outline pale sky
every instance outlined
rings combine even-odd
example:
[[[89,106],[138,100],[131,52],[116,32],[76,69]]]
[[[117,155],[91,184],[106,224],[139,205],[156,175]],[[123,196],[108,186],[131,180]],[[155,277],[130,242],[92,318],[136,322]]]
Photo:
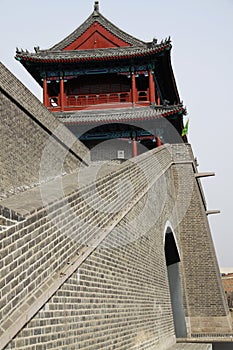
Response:
[[[223,267],[233,267],[233,231],[231,222],[233,191],[232,179],[233,169],[233,154],[232,141],[233,119],[232,105],[233,101],[233,38],[233,0],[127,0],[100,0],[100,12],[116,25],[133,36],[145,41],[151,41],[155,36],[159,41],[170,35],[172,40],[172,64],[180,96],[187,108],[190,121],[189,130],[189,139],[199,163],[199,171],[214,171],[216,176],[202,180],[209,209],[221,209],[221,214],[209,216],[211,228],[219,265]],[[90,14],[93,10],[94,0],[0,0],[0,27],[1,37],[0,60],[19,79],[41,100],[42,94],[41,88],[30,76],[20,63],[14,59],[16,46],[34,52],[34,46],[38,46],[42,49],[46,49],[52,46],[64,38],[80,25]]]

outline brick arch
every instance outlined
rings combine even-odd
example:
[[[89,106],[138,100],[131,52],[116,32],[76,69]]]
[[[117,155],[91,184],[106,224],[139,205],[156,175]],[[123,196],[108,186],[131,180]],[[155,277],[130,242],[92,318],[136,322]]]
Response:
[[[181,261],[180,252],[178,244],[174,230],[171,224],[168,220],[165,226],[163,239],[164,245],[166,262],[167,266],[177,263]]]
[[[167,268],[167,272],[170,294],[174,325],[176,337],[178,338],[187,337],[187,331],[185,317],[183,302],[183,296],[182,292],[180,275],[179,266],[180,261],[181,263],[181,258],[179,249],[175,233],[169,220],[166,224],[164,232],[164,249]]]

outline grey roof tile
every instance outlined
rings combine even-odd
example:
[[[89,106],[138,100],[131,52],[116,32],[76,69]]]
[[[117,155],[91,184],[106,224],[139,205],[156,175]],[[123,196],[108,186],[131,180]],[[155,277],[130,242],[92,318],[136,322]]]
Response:
[[[35,53],[31,53],[27,51],[16,49],[16,58],[20,60],[31,61],[80,61],[102,59],[130,57],[149,55],[171,48],[170,37],[158,44],[156,38],[151,42],[144,42],[124,32],[111,22],[95,9],[92,14],[88,17],[85,22],[64,39],[49,49],[42,50],[38,47],[35,47]],[[97,22],[108,31],[118,38],[126,42],[130,46],[107,48],[100,48],[84,50],[63,50],[78,38],[95,22]]]
[[[186,114],[185,108],[181,105],[176,105],[174,106],[163,106],[147,107],[125,108],[118,109],[98,110],[92,110],[84,111],[55,113],[59,120],[60,120],[66,124],[70,123],[81,124],[111,123],[128,122],[136,120],[151,120],[179,113]]]
[[[40,62],[38,61],[77,61],[96,60],[113,59],[111,58],[119,59],[123,58],[128,57],[149,56],[165,50],[171,48],[170,42],[166,41],[156,45],[149,48],[147,47],[129,47],[98,49],[83,50],[61,51],[57,51],[41,50],[35,53],[21,51],[17,51],[16,58],[23,60],[34,61]]]

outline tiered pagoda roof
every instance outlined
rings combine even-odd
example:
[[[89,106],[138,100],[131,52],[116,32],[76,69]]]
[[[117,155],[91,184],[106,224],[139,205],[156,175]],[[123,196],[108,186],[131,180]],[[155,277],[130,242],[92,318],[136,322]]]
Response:
[[[130,100],[125,103],[107,101],[105,105],[99,106],[98,94],[107,93],[102,91],[92,92],[98,103],[82,105],[79,110],[76,104],[78,95],[88,95],[88,92],[73,92],[74,101],[72,105],[64,104],[63,108],[47,107],[55,113],[57,117],[66,124],[87,125],[95,126],[101,123],[105,124],[139,122],[165,118],[178,120],[176,127],[181,133],[182,127],[182,117],[186,112],[180,100],[172,69],[170,54],[172,48],[170,37],[158,43],[156,39],[150,42],[145,42],[130,35],[119,28],[101,14],[99,10],[99,2],[95,1],[94,10],[88,18],[76,29],[69,35],[51,48],[43,50],[38,47],[34,47],[35,53],[17,49],[15,58],[20,61],[39,84],[43,87],[43,81],[58,82],[62,79],[66,82],[76,77],[78,81],[82,81],[82,75],[89,75],[102,74],[114,74],[125,75],[129,78],[128,73],[137,72],[148,77],[148,69],[152,75],[155,86],[157,99],[154,104],[147,92],[147,104],[138,103]],[[129,80],[129,92],[132,87]],[[67,104],[68,94],[64,99]],[[148,87],[143,87],[144,91]]]
[[[29,52],[28,50],[16,49],[16,59],[20,61],[39,83],[38,76],[32,67],[33,63],[37,64],[62,63],[73,63],[97,61],[103,61],[127,59],[149,57],[154,55],[171,49],[171,43],[170,38],[163,40],[159,44],[155,38],[152,42],[144,42],[128,34],[116,26],[99,12],[99,7],[98,2],[95,2],[95,9],[82,25],[80,26],[64,39],[49,49],[42,50],[38,47],[35,47],[35,52]]]

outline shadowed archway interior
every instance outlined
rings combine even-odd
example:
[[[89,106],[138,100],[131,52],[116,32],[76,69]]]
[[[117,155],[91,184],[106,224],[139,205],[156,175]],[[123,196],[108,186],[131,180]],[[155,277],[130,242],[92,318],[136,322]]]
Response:
[[[184,312],[182,291],[181,287],[179,271],[180,256],[179,252],[174,235],[170,227],[168,227],[165,234],[165,254],[167,269],[169,285],[173,316],[175,332],[177,338],[183,338],[187,336],[187,332]]]

